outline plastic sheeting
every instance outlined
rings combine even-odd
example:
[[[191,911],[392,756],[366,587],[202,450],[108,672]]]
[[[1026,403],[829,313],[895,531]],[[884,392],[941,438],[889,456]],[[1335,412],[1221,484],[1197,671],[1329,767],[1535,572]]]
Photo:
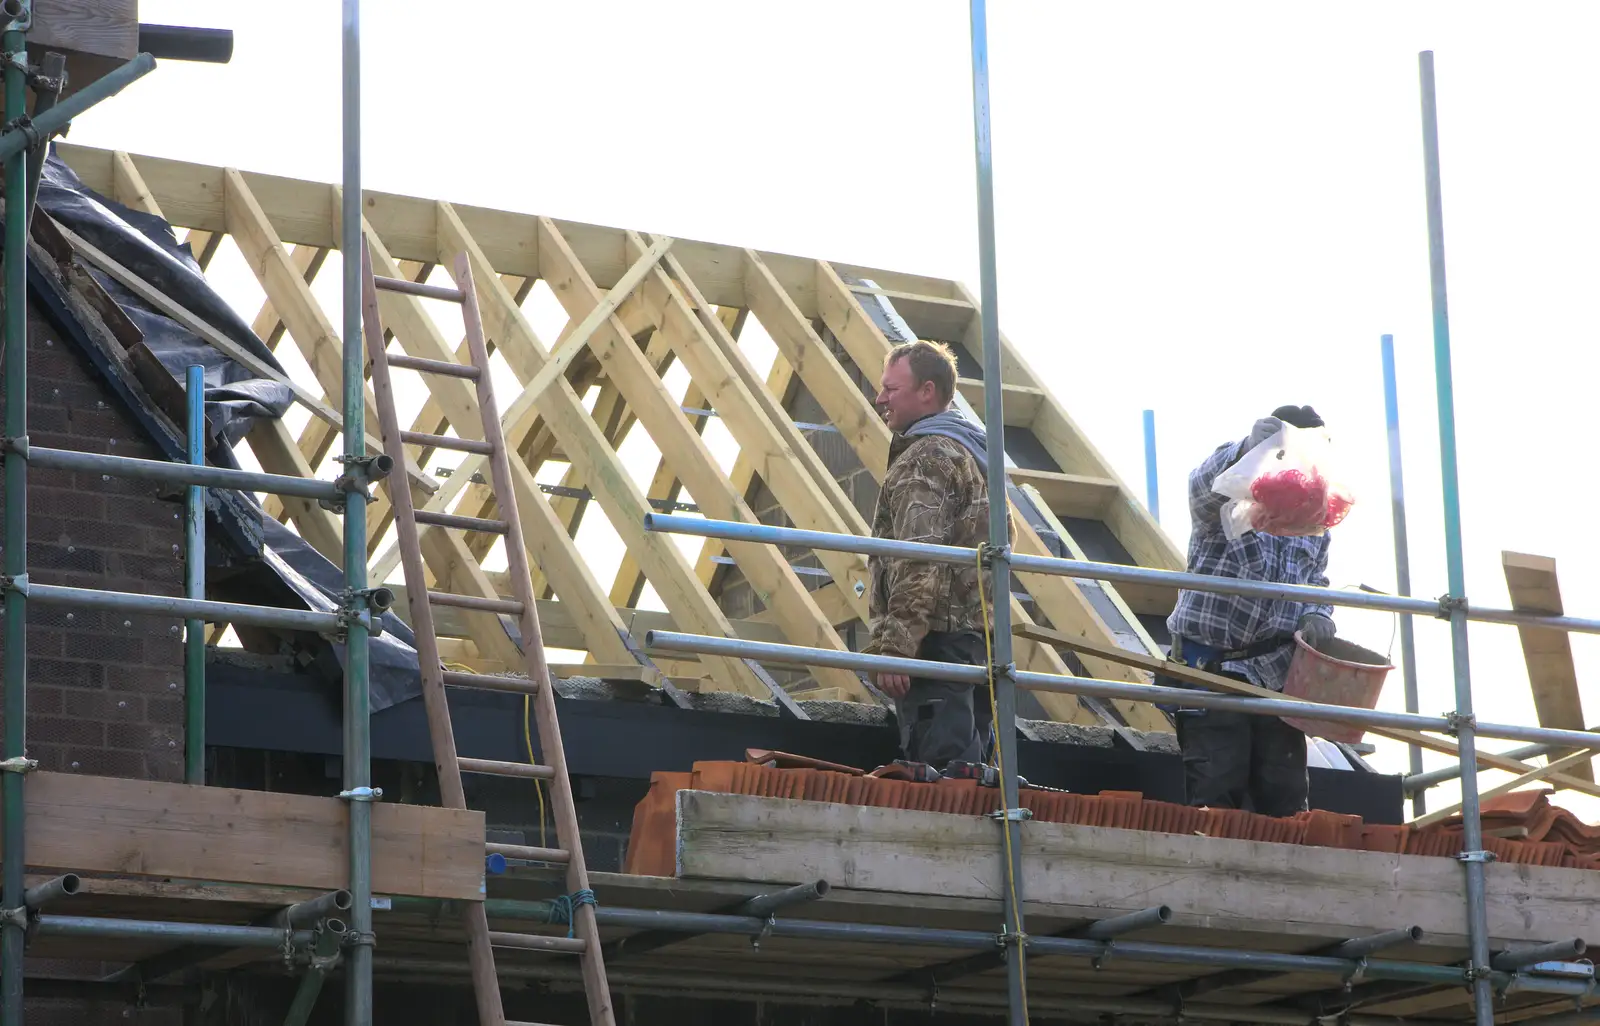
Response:
[[[282,369],[269,349],[258,339],[247,323],[211,288],[186,245],[179,244],[166,220],[120,205],[89,190],[52,150],[43,169],[37,201],[39,208],[271,366]],[[292,393],[284,384],[259,378],[162,313],[155,311],[113,279],[92,268],[90,272],[127,313],[143,334],[145,344],[182,386],[187,366],[205,366],[207,416],[215,434],[231,446],[244,436],[254,418],[282,416],[292,402]]]
[[[178,243],[169,224],[161,218],[131,209],[92,192],[53,151],[46,162],[38,196],[38,208],[271,366],[282,369],[271,352],[224,299],[212,289],[187,246]],[[224,524],[228,548],[243,547],[252,551],[217,552],[218,534],[208,532],[213,591],[229,600],[258,603],[299,604],[316,611],[337,611],[344,586],[343,572],[287,527],[271,519],[250,494],[208,489],[208,512]],[[91,273],[142,332],[144,342],[182,389],[188,365],[204,366],[206,414],[214,434],[208,449],[211,464],[238,468],[232,449],[259,417],[280,418],[293,400],[288,387],[255,375],[91,265]],[[384,613],[381,633],[370,642],[371,703],[374,713],[421,694],[413,632],[396,614]],[[343,670],[346,646],[334,639],[299,634],[294,641],[335,677]],[[168,458],[182,459],[185,447],[158,418],[136,410],[137,418]],[[128,382],[115,382],[115,393],[136,405],[145,392]],[[103,374],[118,375],[117,367],[90,356]],[[70,315],[60,303],[50,305],[57,319]],[[56,285],[36,275],[34,289]],[[95,344],[85,336],[77,342],[91,350]],[[259,538],[259,552],[250,546]]]

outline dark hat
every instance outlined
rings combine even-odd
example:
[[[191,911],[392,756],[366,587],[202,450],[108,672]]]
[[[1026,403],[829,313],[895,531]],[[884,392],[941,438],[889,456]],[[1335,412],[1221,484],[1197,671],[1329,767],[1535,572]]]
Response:
[[[1323,427],[1325,423],[1311,406],[1302,406],[1286,405],[1278,408],[1272,412],[1272,416],[1298,428],[1306,429]]]

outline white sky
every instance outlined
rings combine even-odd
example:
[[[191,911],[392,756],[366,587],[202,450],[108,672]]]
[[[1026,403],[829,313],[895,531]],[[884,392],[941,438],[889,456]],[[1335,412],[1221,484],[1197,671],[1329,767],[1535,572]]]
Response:
[[[1056,3],[992,0],[990,10],[1001,324],[1125,479],[1142,495],[1141,409],[1157,410],[1164,526],[1183,544],[1185,475],[1207,452],[1283,402],[1312,403],[1327,419],[1361,500],[1333,544],[1333,584],[1394,586],[1378,335],[1396,335],[1415,589],[1429,597],[1445,591],[1418,108],[1416,51],[1436,50],[1469,595],[1479,604],[1506,605],[1501,549],[1557,556],[1568,613],[1600,616],[1600,569],[1589,523],[1598,490],[1581,467],[1595,376],[1598,234],[1595,39],[1600,9],[1585,3]],[[368,0],[364,24],[366,187],[961,279],[978,287],[967,22],[963,0],[530,4],[475,2],[439,4]],[[213,0],[143,0],[141,20],[234,28],[231,66],[169,64],[74,125],[71,141],[329,182],[340,175],[338,2],[218,3]],[[1515,631],[1483,624],[1471,630],[1475,699],[1480,720],[1535,722]],[[1417,624],[1423,712],[1453,707],[1447,629],[1431,621]],[[1599,712],[1600,639],[1573,636],[1590,717]],[[1388,650],[1390,618],[1341,611],[1341,633]],[[338,323],[335,260],[317,284]],[[1377,760],[1390,771],[1404,768],[1404,751],[1391,746]],[[1383,704],[1401,706],[1398,672]]]

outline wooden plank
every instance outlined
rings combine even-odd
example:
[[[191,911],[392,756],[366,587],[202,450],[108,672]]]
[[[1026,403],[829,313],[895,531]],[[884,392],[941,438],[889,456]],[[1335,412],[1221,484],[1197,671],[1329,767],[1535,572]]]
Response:
[[[138,0],[35,0],[33,7],[33,22],[27,38],[30,50],[40,53],[48,49],[68,50],[126,61],[138,54]]]
[[[634,551],[648,576],[684,630],[729,637],[732,629],[724,615],[698,583],[680,550],[664,535],[643,531],[643,517],[649,505],[569,383],[561,379],[542,395],[539,408],[574,464],[578,465],[609,520],[630,550]],[[514,367],[520,364],[528,379],[539,371],[546,351],[476,241],[449,204],[440,203],[437,212],[442,249],[435,258],[452,260],[456,252],[468,253],[482,303],[485,328]],[[711,657],[702,661],[725,688],[765,698],[771,694],[761,678],[742,660]],[[521,424],[523,434],[532,424],[531,408],[525,424],[516,420],[514,401],[501,420]],[[508,444],[516,445],[522,434],[508,429]],[[637,355],[630,338],[627,345]]]
[[[1004,425],[1027,428],[1031,426],[1047,393],[1041,388],[1016,385],[1003,385]],[[982,411],[985,405],[984,385],[981,379],[959,378],[957,382],[957,390],[975,410]]]
[[[1018,624],[1013,632],[1018,636],[1108,660],[1113,660],[1222,692],[1292,701],[1305,700],[1254,686],[1246,682],[1196,669],[1155,656],[1145,656],[1112,646],[1102,645],[1037,626]],[[1368,732],[1454,756],[1460,755],[1455,742],[1418,731],[1381,727],[1369,727]],[[1480,768],[1494,768],[1522,774],[1539,768],[1498,754],[1476,749],[1476,759]],[[1600,785],[1564,773],[1552,772],[1549,779],[1566,787],[1600,797]]]
[[[1396,923],[1421,925],[1435,945],[1460,943],[1467,931],[1460,866],[1449,859],[1036,822],[1023,829],[1023,894],[1062,913],[1101,918],[1165,903],[1184,924],[1222,928],[1264,924],[1275,930],[1320,930],[1349,938],[1394,929]],[[733,880],[787,881],[822,878],[839,887],[949,897],[999,898],[1003,879],[994,824],[981,817],[689,791],[678,793],[678,876]],[[1600,874],[1587,870],[1492,864],[1487,867],[1489,929],[1497,944],[1593,934],[1595,902],[1600,902]]]
[[[113,187],[112,198],[130,208],[164,218],[160,208],[144,182],[132,160],[126,152],[116,151],[112,154],[113,166]]]
[[[1018,485],[1029,485],[1036,489],[1050,510],[1060,516],[1088,519],[1103,519],[1106,510],[1116,499],[1120,491],[1117,481],[1107,478],[1012,468],[1007,473],[1011,481]]]
[[[1564,631],[1519,625],[1518,631],[1540,726],[1576,730],[1586,729],[1569,634]],[[1564,616],[1555,560],[1548,557],[1505,551],[1502,555],[1502,563],[1513,610]],[[1591,761],[1583,760],[1573,765],[1570,775],[1592,781],[1594,777]]]
[[[330,890],[348,886],[347,811],[343,802],[333,798],[42,772],[28,777],[28,864],[38,869],[106,873]],[[381,803],[373,805],[373,892],[479,901],[483,895],[484,819],[481,812]]]
[[[706,516],[749,523],[758,520],[722,472],[713,455],[616,317],[606,316],[588,342],[612,381]],[[784,632],[794,644],[847,651],[777,546],[745,542],[725,544],[765,605],[776,609]],[[544,277],[569,315],[582,324],[591,311],[603,303],[603,296],[552,221],[541,219],[540,243]],[[668,572],[664,581],[650,577],[670,609],[700,605],[708,619],[713,612],[726,632],[725,619],[682,556],[657,568]],[[866,695],[853,671],[815,666],[812,671],[819,684],[857,690]],[[681,302],[662,315],[662,323],[687,333],[699,323]],[[681,360],[695,363],[718,356],[713,347],[686,344],[676,347]],[[628,506],[642,507],[636,517],[648,508],[636,485],[628,479],[629,503],[613,503],[625,518]],[[603,475],[585,475],[597,497],[618,487]],[[653,260],[640,239],[635,239],[635,266]],[[620,524],[615,514],[611,519],[621,534],[649,537],[651,533]],[[650,271],[644,284],[664,285],[659,271]],[[737,379],[726,369],[729,396],[736,392]],[[730,418],[739,404],[730,402]],[[764,685],[756,695],[770,694]]]

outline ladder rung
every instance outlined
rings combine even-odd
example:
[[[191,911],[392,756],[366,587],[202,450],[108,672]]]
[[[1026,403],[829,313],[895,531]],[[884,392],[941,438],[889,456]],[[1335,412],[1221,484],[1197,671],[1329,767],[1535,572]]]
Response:
[[[524,610],[523,603],[513,600],[473,596],[442,592],[429,591],[427,594],[429,602],[436,605],[447,606],[512,615],[521,615]]]
[[[386,356],[389,366],[448,376],[477,380],[480,371],[475,366],[447,361],[443,361],[418,358],[397,354],[391,354]]]
[[[462,302],[464,297],[458,289],[407,280],[375,275],[373,279],[375,289],[455,302]]]
[[[491,442],[402,430],[400,434],[402,443],[420,445],[432,448],[441,448],[483,455],[493,455],[494,448]]]
[[[414,512],[414,520],[420,524],[497,534],[506,534],[510,525],[505,521],[421,510]]]
[[[444,671],[443,675],[444,683],[448,686],[531,695],[537,695],[541,683],[524,677],[487,675],[461,671]]]
[[[494,843],[486,843],[486,854],[498,854],[507,858],[563,864],[567,863],[570,858],[569,851],[562,849],[555,849],[532,846]]]
[[[467,758],[458,758],[458,764],[461,771],[469,773],[500,776],[509,776],[540,779],[553,779],[554,771],[552,767],[532,764]]]
[[[587,950],[587,942],[583,938],[524,934],[496,931],[489,931],[490,946],[497,947],[564,952],[581,954]]]

